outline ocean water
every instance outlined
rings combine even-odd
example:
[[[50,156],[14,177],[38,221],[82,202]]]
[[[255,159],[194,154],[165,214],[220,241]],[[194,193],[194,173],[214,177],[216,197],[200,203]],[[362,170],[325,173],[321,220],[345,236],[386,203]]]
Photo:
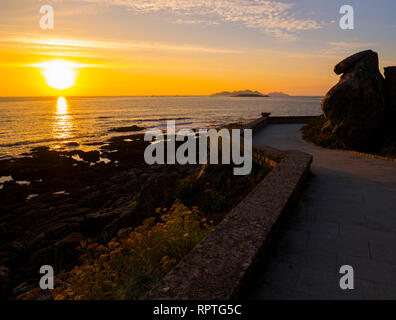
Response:
[[[58,149],[67,148],[66,143],[75,142],[80,144],[80,149],[89,150],[97,148],[94,144],[106,141],[110,137],[118,134],[109,132],[111,128],[134,125],[134,124],[148,128],[165,128],[167,120],[175,120],[177,128],[205,128],[217,126],[232,122],[252,120],[260,116],[262,112],[269,112],[275,116],[300,115],[317,115],[321,113],[320,107],[321,97],[280,97],[258,98],[189,96],[187,97],[68,97],[18,98],[0,98],[0,159],[18,156],[37,146],[47,146]]]

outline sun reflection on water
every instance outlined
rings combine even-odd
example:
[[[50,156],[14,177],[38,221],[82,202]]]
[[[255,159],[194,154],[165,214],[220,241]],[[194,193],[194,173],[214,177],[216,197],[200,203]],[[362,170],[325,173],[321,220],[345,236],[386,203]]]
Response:
[[[54,121],[53,128],[53,136],[55,139],[64,140],[72,137],[73,120],[71,115],[69,113],[69,109],[67,101],[64,97],[59,97],[57,101]]]

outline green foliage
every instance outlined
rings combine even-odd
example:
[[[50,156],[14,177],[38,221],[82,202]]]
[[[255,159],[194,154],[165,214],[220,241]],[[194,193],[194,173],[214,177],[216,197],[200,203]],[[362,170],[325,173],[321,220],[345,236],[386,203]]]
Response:
[[[250,175],[244,176],[237,176],[233,175],[233,167],[230,165],[220,165],[207,167],[203,174],[191,176],[185,179],[179,184],[176,197],[186,206],[197,206],[202,213],[209,219],[216,223],[220,222],[223,217],[258,183],[270,172],[271,168],[253,163],[252,171]]]
[[[137,299],[150,289],[179,261],[198,243],[210,232],[212,228],[196,207],[189,209],[177,201],[169,210],[157,209],[158,217],[147,218],[142,225],[134,229],[121,229],[116,237],[111,240],[106,246],[96,243],[82,242],[80,248],[82,252],[81,260],[82,264],[69,272],[63,275],[65,284],[55,290],[55,299],[62,300],[67,299],[86,300],[97,299],[101,300],[110,299]]]

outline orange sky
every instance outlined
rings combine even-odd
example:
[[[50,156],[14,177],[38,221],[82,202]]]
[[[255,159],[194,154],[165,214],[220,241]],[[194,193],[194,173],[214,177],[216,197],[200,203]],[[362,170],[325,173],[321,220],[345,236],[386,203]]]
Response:
[[[159,0],[109,0],[106,5],[97,0],[46,1],[55,8],[55,30],[41,30],[39,26],[41,1],[4,0],[4,7],[0,14],[0,96],[91,95],[204,95],[226,90],[258,90],[262,92],[281,91],[294,95],[324,95],[338,78],[332,71],[333,66],[347,55],[369,48],[380,50],[382,64],[393,64],[393,45],[381,46],[381,42],[388,43],[387,38],[379,39],[375,33],[369,34],[363,30],[346,33],[339,30],[336,20],[338,16],[337,5],[317,0],[318,8],[304,8],[311,1],[291,2],[258,0],[253,8],[251,2],[230,0],[221,3],[209,0],[199,6],[199,1],[186,7],[187,2]],[[75,69],[76,75],[75,86],[62,91],[49,87],[38,64],[60,59],[82,66]]]
[[[127,42],[121,43],[106,40],[94,44],[77,41],[78,46],[63,45],[59,46],[57,41],[36,35],[25,38],[12,39],[1,46],[2,75],[0,87],[0,94],[4,96],[87,95],[203,95],[225,90],[233,90],[250,89],[264,92],[275,91],[283,91],[292,94],[321,94],[334,80],[331,71],[328,67],[332,62],[330,57],[324,61],[313,56],[309,59],[288,53],[265,50],[253,52],[227,51],[223,52],[214,48],[190,47],[168,47],[161,43],[151,44],[154,49],[145,47],[131,50]],[[75,86],[61,92],[48,86],[40,68],[31,65],[60,59],[85,65],[76,69],[77,76]],[[23,43],[22,47],[12,47],[12,41]],[[102,44],[114,48],[120,44],[120,49],[103,49]],[[310,84],[308,93],[306,83]]]

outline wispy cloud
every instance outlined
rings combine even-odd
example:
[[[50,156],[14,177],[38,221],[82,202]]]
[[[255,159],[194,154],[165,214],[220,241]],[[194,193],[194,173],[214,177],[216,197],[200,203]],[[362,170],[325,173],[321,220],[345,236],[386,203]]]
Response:
[[[179,18],[176,23],[185,23],[190,24],[194,23],[217,24],[226,22],[237,23],[241,24],[248,28],[254,28],[273,36],[284,39],[296,39],[296,33],[300,31],[319,29],[323,27],[326,23],[307,18],[297,18],[292,11],[296,4],[276,1],[264,0],[155,0],[73,0],[80,2],[85,2],[103,4],[117,6],[123,6],[136,13],[166,13],[174,15]]]
[[[59,50],[69,50],[69,51],[85,49],[117,50],[134,51],[164,51],[200,53],[215,54],[242,54],[244,51],[230,49],[210,47],[197,46],[178,44],[172,44],[153,42],[116,41],[112,40],[84,40],[65,38],[47,38],[43,39],[40,35],[28,34],[30,35],[18,35],[0,39],[0,43],[7,44],[30,46],[36,49],[40,48],[48,50],[52,49]]]

